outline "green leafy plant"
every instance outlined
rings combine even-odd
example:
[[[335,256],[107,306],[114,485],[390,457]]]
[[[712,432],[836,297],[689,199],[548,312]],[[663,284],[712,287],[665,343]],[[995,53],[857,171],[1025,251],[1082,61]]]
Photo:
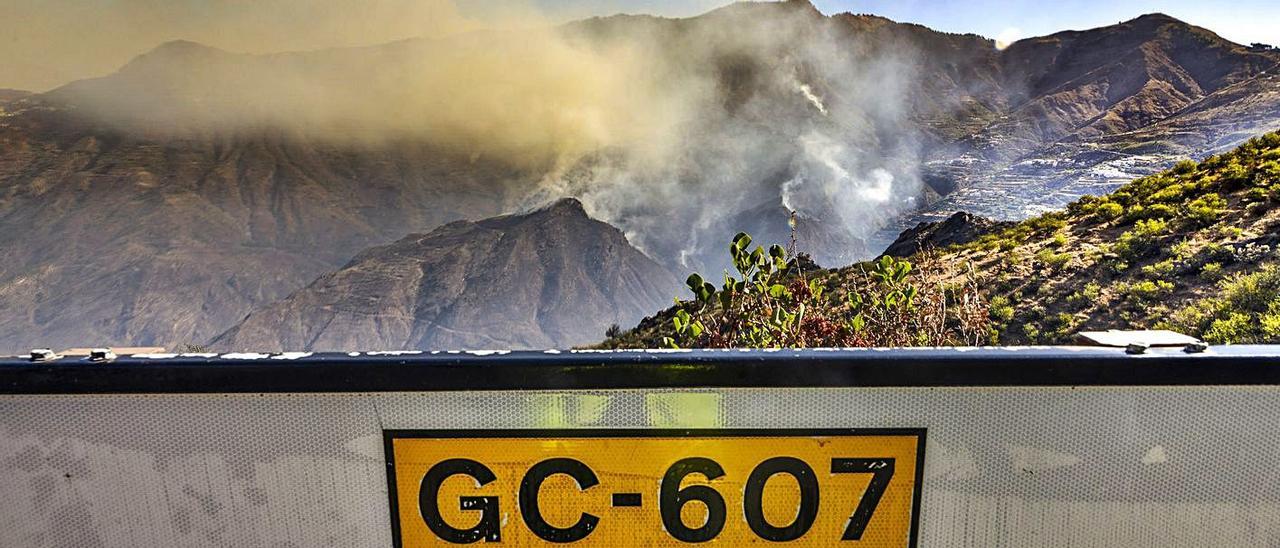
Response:
[[[1202,224],[1211,224],[1218,221],[1222,216],[1227,206],[1226,200],[1216,193],[1208,193],[1197,198],[1188,204],[1186,210],[1186,214],[1189,219]]]
[[[1120,285],[1119,288],[1121,293],[1127,299],[1131,301],[1140,303],[1153,301],[1161,296],[1172,292],[1176,287],[1170,282],[1162,280],[1155,281],[1151,280],[1146,280]]]
[[[1072,255],[1068,253],[1055,253],[1052,248],[1046,247],[1037,252],[1035,256],[1036,261],[1044,265],[1048,268],[1055,271],[1060,270],[1066,266],[1072,260]]]
[[[1200,299],[1173,313],[1170,319],[1160,326],[1200,336],[1213,344],[1235,344],[1248,343],[1271,344],[1280,343],[1280,269],[1271,263],[1249,274],[1239,274],[1220,281],[1215,295]]]
[[[615,323],[610,325],[605,332],[605,337],[609,339],[613,339],[617,338],[622,335],[623,331],[619,325]]]
[[[1216,281],[1221,279],[1223,275],[1223,268],[1221,264],[1215,262],[1206,264],[1203,266],[1199,274],[1200,278],[1207,281]]]
[[[991,298],[989,302],[989,313],[992,320],[1001,323],[1008,322],[1013,318],[1015,311],[1008,297],[1002,295],[998,295]]]
[[[673,335],[663,339],[666,346],[704,347],[912,346],[916,345],[975,344],[988,337],[986,304],[974,282],[946,285],[921,274],[914,263],[886,256],[857,268],[833,291],[827,286],[835,280],[808,277],[796,267],[791,252],[779,245],[753,247],[750,235],[740,232],[728,246],[735,273],[726,272],[719,288],[695,272],[686,281],[693,298],[682,303],[671,318]]]
[[[1127,260],[1141,259],[1155,249],[1159,242],[1159,237],[1168,230],[1168,224],[1165,220],[1151,219],[1136,222],[1132,230],[1122,233],[1118,238],[1113,246],[1113,251],[1121,258]]]

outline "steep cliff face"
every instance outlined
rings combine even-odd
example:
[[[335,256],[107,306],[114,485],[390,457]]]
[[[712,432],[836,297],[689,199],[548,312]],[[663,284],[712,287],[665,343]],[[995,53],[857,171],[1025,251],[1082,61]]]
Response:
[[[217,349],[292,350],[491,348],[561,348],[598,340],[611,324],[630,325],[671,299],[679,284],[672,274],[634,248],[618,230],[588,217],[577,200],[564,200],[532,213],[450,223],[427,234],[411,235],[395,243],[363,251],[342,269],[322,276],[302,290],[258,310],[212,343]]]

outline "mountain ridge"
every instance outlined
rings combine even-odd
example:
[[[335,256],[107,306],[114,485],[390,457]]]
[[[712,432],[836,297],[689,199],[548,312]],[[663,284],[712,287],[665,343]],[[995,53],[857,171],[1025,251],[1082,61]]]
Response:
[[[209,343],[215,349],[300,350],[455,348],[543,348],[566,347],[596,340],[610,324],[633,323],[668,297],[679,284],[668,271],[627,244],[625,236],[615,228],[588,217],[580,201],[565,198],[529,212],[473,221],[454,221],[425,234],[410,235],[394,243],[365,250],[340,269],[321,276],[305,288],[256,311]]]
[[[316,131],[261,123],[244,127],[216,125],[176,135],[164,131],[171,120],[218,120],[242,98],[229,90],[237,80],[218,81],[216,67],[263,74],[288,66],[335,86],[366,83],[365,72],[327,74],[326,66],[393,66],[419,49],[452,42],[409,40],[381,46],[261,55],[239,54],[180,40],[161,45],[106,77],[82,80],[44,94],[16,94],[0,107],[0,246],[7,259],[0,270],[0,348],[118,343],[171,346],[208,340],[259,307],[283,298],[366,249],[461,219],[482,219],[517,210],[543,199],[529,194],[563,166],[525,163],[396,134],[354,144],[316,137]],[[758,206],[780,202],[781,189],[806,168],[811,179],[834,178],[806,147],[806,132],[819,130],[866,140],[871,156],[880,155],[899,181],[919,173],[926,187],[913,197],[925,212],[885,228],[887,236],[854,234],[830,212],[845,209],[825,203],[822,216],[804,215],[806,239],[833,248],[814,251],[821,264],[844,264],[849,256],[873,253],[916,223],[963,209],[998,218],[1025,217],[1029,207],[1065,205],[1081,191],[1097,193],[1182,158],[1220,150],[1280,123],[1280,79],[1255,71],[1252,59],[1280,59],[1276,52],[1250,52],[1212,40],[1188,25],[1151,18],[1142,22],[1144,36],[1120,40],[1127,31],[1109,26],[1051,39],[1024,39],[999,52],[987,38],[854,15],[820,16],[804,6],[734,5],[693,18],[611,17],[568,23],[565,32],[595,48],[626,33],[651,37],[654,56],[698,61],[679,70],[701,70],[714,91],[716,124],[699,130],[757,135],[745,156],[726,159],[725,150],[689,148],[691,174],[677,171],[681,192],[745,179],[743,197],[725,203],[722,219],[681,217],[663,207],[592,207],[631,235],[668,227],[718,227],[693,239],[664,234],[633,243],[666,264],[720,251],[720,240],[740,228],[723,222],[759,210],[760,237],[783,241],[787,234],[787,209]],[[725,37],[743,21],[767,28],[773,17],[804,31],[775,44],[777,50],[838,49],[859,60],[894,54],[911,60],[905,125],[857,101],[860,92],[813,62],[782,63],[770,53],[742,49]],[[1131,54],[1162,79],[1149,90],[1124,80],[1115,66],[1076,83],[1054,99],[1020,111],[1021,70],[1000,59],[1054,60],[1047,72],[1106,55],[1074,57],[1064,39],[1101,41],[1153,40],[1160,48]],[[1124,116],[1058,137],[1081,120],[1100,121],[1119,82],[1140,91],[1131,122],[1143,121],[1144,102],[1172,101],[1151,111],[1163,117],[1129,130]],[[1227,55],[1230,67],[1197,80],[1175,60],[1198,52],[1210,60]],[[829,119],[793,88],[803,82],[826,108],[868,125],[847,128]],[[127,100],[111,117],[94,116],[88,103],[110,99]],[[1229,80],[1234,82],[1174,111],[1198,87],[1202,92]],[[593,187],[567,185],[566,195],[591,200]],[[796,127],[771,128],[769,115],[785,115]],[[852,222],[879,223],[876,207]],[[709,190],[681,202],[721,196]],[[289,102],[276,100],[254,107],[266,109]],[[1191,53],[1172,47],[1185,39]],[[754,169],[734,172],[736,161]]]

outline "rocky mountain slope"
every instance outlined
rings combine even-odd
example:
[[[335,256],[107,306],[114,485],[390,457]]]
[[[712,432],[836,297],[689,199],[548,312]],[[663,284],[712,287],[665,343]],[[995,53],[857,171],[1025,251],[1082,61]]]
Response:
[[[80,81],[45,94],[4,93],[0,107],[0,350],[114,344],[174,346],[207,341],[256,309],[288,295],[366,248],[462,219],[481,219],[564,196],[578,196],[593,215],[622,229],[634,244],[666,266],[688,265],[718,272],[723,242],[746,220],[761,239],[785,240],[790,211],[798,211],[804,241],[820,264],[838,265],[876,252],[914,223],[961,208],[1003,218],[1024,216],[1037,205],[1054,205],[1172,163],[1176,158],[1213,152],[1280,123],[1280,83],[1273,68],[1280,55],[1228,43],[1212,33],[1163,16],[1148,16],[1116,26],[1025,40],[1000,51],[985,37],[941,33],[866,15],[823,16],[805,1],[736,4],[687,20],[624,15],[572,23],[559,30],[573,46],[601,52],[639,52],[655,89],[702,92],[697,101],[678,104],[694,112],[656,164],[638,167],[642,153],[616,147],[579,156],[518,157],[476,152],[488,141],[442,142],[439,133],[423,132],[409,110],[386,117],[375,106],[397,100],[441,52],[483,50],[490,37],[470,34],[452,41],[410,40],[382,46],[271,55],[234,54],[183,41],[165,44],[104,78]],[[318,88],[337,94],[343,116],[317,115],[306,101]],[[892,224],[895,213],[929,203],[925,216]],[[270,89],[254,86],[262,77],[289,75]],[[516,120],[542,120],[536,111],[515,113]],[[527,145],[514,137],[502,146]]]
[[[975,240],[981,236],[1012,224],[1011,222],[998,222],[965,212],[957,212],[943,221],[923,222],[899,235],[897,239],[883,251],[884,255],[896,257],[909,257],[924,250],[949,247],[965,244]]]
[[[1210,31],[1161,14],[1150,14],[1118,25],[1086,31],[1072,31],[1019,41],[996,54],[997,61],[976,64],[979,71],[997,65],[998,99],[978,93],[973,98],[983,106],[994,104],[992,109],[977,108],[977,117],[987,122],[982,127],[959,125],[969,131],[945,145],[926,162],[926,173],[958,190],[923,212],[892,228],[890,233],[919,219],[939,219],[953,211],[963,210],[1003,219],[1018,219],[1063,206],[1083,195],[1108,193],[1131,179],[1166,169],[1182,158],[1198,158],[1228,150],[1251,136],[1280,129],[1280,52],[1247,47],[1226,41]]]
[[[1280,343],[1280,133],[1272,133],[1250,140],[1237,149],[1196,163],[1187,161],[1170,170],[1135,180],[1109,195],[1079,199],[1064,210],[1018,222],[999,224],[957,216],[946,222],[919,226],[913,239],[903,237],[895,246],[920,266],[910,281],[920,287],[956,288],[959,284],[977,288],[986,301],[990,323],[990,342],[1006,344],[1060,344],[1072,342],[1077,332],[1113,329],[1172,329],[1216,343]],[[679,308],[670,308],[602,344],[608,347],[653,346],[667,337],[677,338],[673,322]],[[829,295],[843,295],[873,281],[864,273],[875,269],[875,264],[864,263],[805,275]],[[851,314],[848,304],[834,303],[810,308],[834,317]],[[920,240],[939,244],[924,250],[908,249]]]
[[[1065,211],[1036,217],[944,251],[943,260],[972,265],[980,272],[989,296],[1000,342],[1064,343],[1081,330],[1169,328],[1217,343],[1280,342],[1280,133],[1272,133],[1250,140],[1237,149],[1196,163],[1184,162],[1170,170],[1136,180],[1107,195],[1073,202]]]
[[[344,262],[362,248],[457,219],[498,214],[504,209],[504,181],[519,178],[513,171],[495,165],[473,166],[465,159],[411,144],[365,153],[301,143],[282,136],[212,136],[155,143],[128,135],[74,130],[37,140],[13,127],[0,128],[5,182],[0,186],[0,244],[5,258],[0,268],[0,347],[81,345],[90,340],[167,346],[208,340],[259,305],[285,295]]]
[[[429,233],[411,235],[391,244],[363,251],[340,270],[321,276],[305,288],[260,309],[214,340],[211,347],[221,350],[306,350],[458,348],[490,349],[562,348],[597,340],[611,324],[630,325],[668,301],[679,283],[668,271],[631,246],[617,229],[588,217],[579,202],[568,199],[531,213],[447,224]]]

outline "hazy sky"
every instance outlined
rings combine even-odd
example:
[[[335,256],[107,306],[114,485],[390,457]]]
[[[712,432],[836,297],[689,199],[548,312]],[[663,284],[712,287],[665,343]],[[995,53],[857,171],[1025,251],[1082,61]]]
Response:
[[[135,56],[167,40],[187,39],[234,51],[260,52],[371,44],[421,35],[437,35],[472,28],[475,22],[493,18],[555,21],[621,12],[679,16],[693,15],[724,4],[726,0],[458,0],[456,5],[450,0],[1,0],[6,6],[0,21],[0,87],[43,91],[76,79],[108,74]],[[1005,41],[1067,29],[1082,29],[1110,24],[1156,10],[1214,30],[1233,41],[1280,43],[1280,2],[1273,0],[1235,0],[1227,2],[1116,0],[815,0],[815,5],[827,14],[848,11],[879,14],[896,20],[916,22],[944,31],[973,32]]]

